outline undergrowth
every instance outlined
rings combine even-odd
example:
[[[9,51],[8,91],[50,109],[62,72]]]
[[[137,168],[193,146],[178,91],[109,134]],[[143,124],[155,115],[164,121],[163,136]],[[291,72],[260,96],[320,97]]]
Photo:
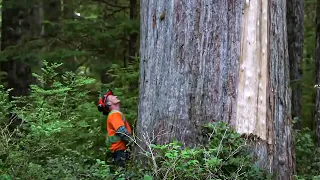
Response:
[[[182,143],[176,141],[163,145],[158,145],[150,144],[152,153],[155,158],[148,156],[150,161],[146,169],[149,169],[150,175],[156,179],[226,179],[267,179],[271,177],[263,170],[258,168],[254,163],[252,157],[247,150],[248,147],[245,139],[243,138],[226,124],[222,122],[219,122],[214,124],[207,124],[204,130],[208,139],[208,143],[201,147],[195,148],[191,148],[183,147]]]
[[[41,73],[33,75],[38,79],[39,83],[31,86],[31,92],[29,96],[16,98],[10,102],[8,94],[10,90],[6,90],[0,85],[0,179],[8,180],[15,179],[35,179],[72,179],[142,179],[146,180],[159,179],[273,179],[268,173],[255,165],[251,155],[249,154],[246,140],[224,123],[207,124],[203,130],[206,134],[207,144],[194,148],[183,147],[181,142],[176,141],[163,145],[149,144],[149,148],[144,157],[144,165],[139,165],[132,159],[124,170],[113,166],[105,142],[105,117],[98,112],[96,106],[97,98],[93,99],[88,95],[90,85],[96,81],[90,78],[80,76],[70,72],[66,72],[60,76],[55,70],[63,64],[49,64],[45,62]],[[136,88],[137,82],[127,83],[125,79],[137,77],[138,73],[133,73],[136,67],[131,65],[130,69],[120,69],[114,66],[111,71],[116,81],[108,86],[120,87],[114,90],[126,98],[123,102],[133,125],[136,118],[137,90],[131,90]],[[319,158],[314,158],[315,148],[311,137],[306,132],[298,132],[297,137],[297,165],[300,175],[296,178],[309,179],[303,174],[314,174],[313,178],[316,178],[317,168],[320,162]]]
[[[308,128],[304,128],[301,130],[296,130],[295,135],[295,140],[296,160],[296,164],[297,174],[296,179],[301,180],[320,180],[320,148],[316,146],[315,141],[314,133]]]

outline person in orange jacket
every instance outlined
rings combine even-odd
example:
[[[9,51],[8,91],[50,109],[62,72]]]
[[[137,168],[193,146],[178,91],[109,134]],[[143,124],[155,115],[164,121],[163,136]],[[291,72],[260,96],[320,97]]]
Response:
[[[127,144],[131,141],[131,134],[132,134],[130,126],[124,115],[120,110],[120,100],[116,97],[110,89],[103,97],[99,98],[98,106],[98,110],[104,114],[104,115],[108,115],[106,126],[107,134],[106,139],[107,137],[107,142],[111,144],[109,148],[111,151],[116,165],[123,167],[125,166],[126,162],[129,158],[128,152],[126,152],[127,148]]]

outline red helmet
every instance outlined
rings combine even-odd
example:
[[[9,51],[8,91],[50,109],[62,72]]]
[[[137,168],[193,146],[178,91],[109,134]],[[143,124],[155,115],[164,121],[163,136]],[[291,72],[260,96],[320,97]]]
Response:
[[[109,108],[106,107],[106,104],[107,98],[109,95],[113,95],[113,92],[110,90],[108,90],[106,94],[99,98],[98,103],[98,108],[99,112],[103,112],[104,115],[105,113],[105,115],[109,113]]]

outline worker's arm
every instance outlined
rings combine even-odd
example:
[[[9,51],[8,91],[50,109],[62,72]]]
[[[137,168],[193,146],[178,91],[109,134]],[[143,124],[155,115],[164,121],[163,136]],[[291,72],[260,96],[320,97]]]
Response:
[[[113,127],[116,132],[116,133],[121,139],[122,140],[126,143],[128,143],[130,140],[130,134],[126,128],[125,129],[125,125],[122,119],[121,114],[117,113],[112,114],[112,117],[110,117],[110,121]]]
[[[130,141],[130,137],[131,135],[130,134],[125,127],[126,126],[120,126],[117,130],[116,132],[125,143],[128,143]]]

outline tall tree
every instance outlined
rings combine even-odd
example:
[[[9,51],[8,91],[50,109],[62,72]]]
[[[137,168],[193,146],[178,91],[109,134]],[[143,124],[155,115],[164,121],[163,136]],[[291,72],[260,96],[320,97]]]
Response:
[[[134,58],[136,54],[137,49],[136,45],[137,41],[137,35],[139,35],[135,32],[131,32],[129,38],[129,54],[130,58],[129,59],[129,64]],[[137,0],[130,0],[130,14],[129,12],[130,19],[131,21],[135,21],[137,18],[137,10],[138,12],[137,4]]]
[[[194,146],[202,142],[201,128],[203,124],[214,121],[223,121],[228,123],[240,133],[249,135],[253,135],[253,148],[259,164],[278,174],[280,179],[290,179],[294,171],[294,163],[292,159],[291,138],[291,127],[289,81],[289,63],[287,47],[286,14],[286,0],[268,0],[246,1],[239,0],[229,1],[170,1],[142,0],[140,5],[141,9],[140,68],[140,82],[137,131],[137,136],[142,139],[153,134],[164,134],[156,137],[153,143],[166,143],[174,139],[180,140],[187,146]]]
[[[301,111],[302,91],[301,87],[302,69],[301,65],[303,56],[304,32],[304,1],[298,0],[287,0],[287,22],[288,44],[288,49],[290,69],[290,77],[292,90],[291,105],[292,118],[298,118],[296,126],[297,130],[301,128]]]
[[[74,16],[74,1],[72,0],[62,0],[63,8],[63,14],[64,18],[68,19],[70,18],[71,20]]]
[[[23,44],[26,42],[36,38],[41,34],[42,24],[42,8],[40,4],[36,3],[36,1],[18,0],[4,0],[2,3],[2,16],[1,47],[1,51],[6,50],[11,47]],[[2,71],[6,72],[7,76],[7,88],[14,88],[10,95],[13,96],[27,95],[29,92],[29,86],[33,80],[31,72],[31,67],[26,62],[27,58],[24,57],[15,50],[13,53],[13,51],[9,52],[5,61],[1,62],[0,66]]]
[[[317,7],[316,25],[316,47],[315,52],[316,76],[316,85],[319,85],[320,83],[320,0],[317,0]],[[318,87],[316,91],[315,106],[315,118],[317,142],[317,143],[320,148],[320,88]]]
[[[51,24],[48,24],[45,29],[45,34],[48,36],[53,36],[57,35],[59,29],[56,24],[61,16],[62,12],[61,11],[61,0],[45,0],[43,1],[44,7],[44,16],[45,20],[50,22]],[[54,25],[51,25],[52,23]]]

